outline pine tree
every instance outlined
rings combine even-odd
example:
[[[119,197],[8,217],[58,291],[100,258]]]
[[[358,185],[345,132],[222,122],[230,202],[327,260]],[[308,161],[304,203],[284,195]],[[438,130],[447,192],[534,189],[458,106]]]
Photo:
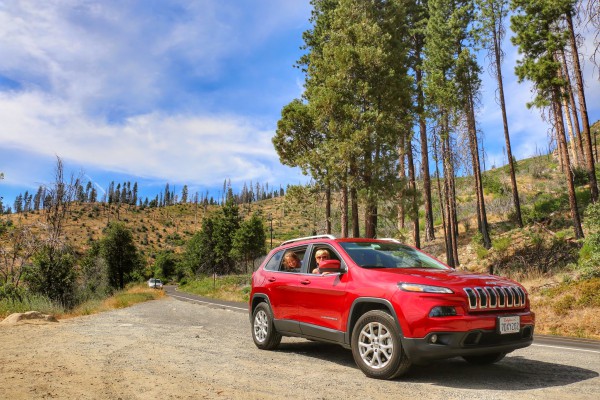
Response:
[[[513,202],[515,210],[515,216],[519,227],[523,227],[518,189],[516,179],[516,175],[510,139],[504,92],[504,85],[502,71],[502,63],[504,55],[501,45],[505,36],[504,20],[508,14],[507,0],[477,0],[479,7],[479,20],[482,26],[483,38],[483,45],[487,49],[489,58],[491,59],[490,68],[492,72],[495,72],[498,88],[497,95],[497,99],[501,108],[506,149],[506,153],[510,171]]]
[[[188,200],[188,189],[187,185],[184,185],[182,189],[181,199],[181,203],[186,204]]]
[[[559,146],[563,159],[568,166],[564,169],[575,236],[583,239],[583,234],[573,180],[573,173],[566,148],[566,140],[564,136],[564,125],[561,108],[562,89],[566,84],[565,80],[559,78],[560,64],[557,60],[558,52],[565,47],[569,35],[558,28],[565,13],[565,4],[570,1],[540,0],[512,0],[511,8],[516,12],[511,18],[511,27],[516,36],[510,38],[514,44],[518,46],[522,59],[518,60],[515,70],[520,82],[527,79],[533,82],[535,89],[535,99],[527,106],[546,107],[551,107],[555,117],[555,130],[559,142]]]

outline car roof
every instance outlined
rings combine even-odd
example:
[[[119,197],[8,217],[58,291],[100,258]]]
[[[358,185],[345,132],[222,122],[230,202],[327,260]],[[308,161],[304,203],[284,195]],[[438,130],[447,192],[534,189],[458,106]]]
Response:
[[[288,240],[281,243],[278,247],[286,247],[289,245],[294,245],[309,244],[317,242],[321,243],[334,242],[342,243],[343,242],[362,242],[369,243],[388,242],[392,242],[401,243],[397,239],[389,238],[382,239],[364,238],[337,238],[332,235],[317,235],[313,236],[310,236],[293,239]]]

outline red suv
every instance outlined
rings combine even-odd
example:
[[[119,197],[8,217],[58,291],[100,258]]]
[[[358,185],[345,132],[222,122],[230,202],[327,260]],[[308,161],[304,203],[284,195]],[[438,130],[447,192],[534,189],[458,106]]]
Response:
[[[283,336],[293,336],[338,344],[351,349],[357,366],[370,378],[391,379],[404,374],[412,364],[423,364],[433,360],[459,356],[474,364],[490,364],[500,360],[511,351],[528,346],[532,343],[535,319],[525,289],[518,283],[502,277],[457,271],[420,251],[393,240],[357,239],[339,239],[326,235],[287,241],[270,252],[265,261],[253,275],[249,306],[253,340],[259,349],[275,349]],[[296,262],[292,269],[287,263],[292,257]]]

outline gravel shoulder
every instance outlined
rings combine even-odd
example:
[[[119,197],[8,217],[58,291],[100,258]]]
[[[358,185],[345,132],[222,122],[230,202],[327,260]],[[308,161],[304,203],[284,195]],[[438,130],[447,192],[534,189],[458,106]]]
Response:
[[[351,398],[386,399],[395,398],[504,399],[517,396],[521,399],[593,399],[600,390],[600,354],[591,352],[569,353],[559,349],[532,346],[512,353],[496,365],[483,368],[472,366],[458,359],[447,360],[425,367],[415,367],[407,376],[395,381],[379,381],[366,378],[354,364],[351,352],[340,347],[285,337],[279,350],[270,352],[258,350],[251,340],[248,313],[165,298],[110,312],[54,322],[30,323],[0,327],[0,399],[60,398],[65,399],[147,399],[151,398],[206,399],[328,399]]]

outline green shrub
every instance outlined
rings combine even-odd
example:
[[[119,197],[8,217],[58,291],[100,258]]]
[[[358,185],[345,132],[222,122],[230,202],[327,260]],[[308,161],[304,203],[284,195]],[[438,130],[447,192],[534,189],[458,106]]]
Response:
[[[477,231],[477,232],[473,234],[471,241],[473,244],[481,246],[483,245],[483,236],[481,232],[479,231]]]
[[[504,252],[509,248],[512,242],[512,238],[508,236],[504,237],[493,240],[492,245],[492,247],[495,251],[503,253]]]
[[[507,187],[501,182],[500,178],[496,175],[488,174],[484,174],[482,177],[482,182],[485,193],[491,194],[502,195],[509,191]]]
[[[589,177],[588,172],[585,168],[579,167],[574,167],[573,170],[574,180],[574,184],[577,186],[581,186],[585,185],[589,183]]]
[[[568,208],[568,199],[566,195],[557,196],[547,193],[543,193],[538,195],[534,202],[533,206],[525,206],[521,208],[522,216],[525,223],[529,224],[542,221],[550,217],[551,214],[558,211],[562,211]]]
[[[489,251],[482,246],[480,245],[476,245],[476,254],[478,259],[481,260],[485,259],[488,256],[489,252]]]
[[[589,232],[579,253],[578,271],[581,275],[583,279],[590,279],[596,277],[600,277],[600,203],[590,204],[585,211],[585,217],[584,221],[588,228]]]

